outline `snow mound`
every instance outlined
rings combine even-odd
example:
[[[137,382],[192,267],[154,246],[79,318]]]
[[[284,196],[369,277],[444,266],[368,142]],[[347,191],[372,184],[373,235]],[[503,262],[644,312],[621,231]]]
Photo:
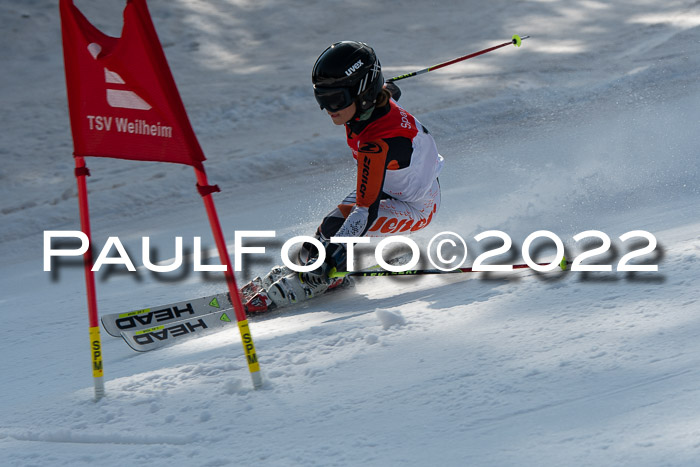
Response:
[[[385,330],[386,330],[394,326],[399,327],[405,325],[406,323],[405,319],[399,311],[394,311],[382,309],[378,309],[375,313],[380,322]]]

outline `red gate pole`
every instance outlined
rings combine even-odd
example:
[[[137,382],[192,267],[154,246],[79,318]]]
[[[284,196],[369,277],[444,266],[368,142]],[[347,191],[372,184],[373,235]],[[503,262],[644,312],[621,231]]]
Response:
[[[103,366],[101,350],[101,342],[98,315],[94,273],[92,269],[93,265],[92,246],[87,189],[85,177],[90,175],[82,156],[75,156],[76,167],[75,174],[77,182],[81,225],[82,232],[87,236],[89,243],[88,247],[83,256],[84,269],[86,282],[90,341],[95,400],[100,400],[105,394],[103,376]]]
[[[220,191],[218,187],[209,185],[204,168],[195,166],[194,169],[196,174],[198,190],[203,199],[222,266],[226,267],[224,272],[231,300],[235,313],[243,346],[254,388],[258,389],[262,387],[262,379],[256,352],[251,333],[248,326],[247,317],[241,298],[224,238],[214,203],[211,194]]]

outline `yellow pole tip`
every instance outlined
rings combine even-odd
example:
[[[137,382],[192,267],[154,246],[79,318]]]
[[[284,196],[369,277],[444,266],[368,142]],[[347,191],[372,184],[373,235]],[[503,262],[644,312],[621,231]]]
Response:
[[[517,35],[513,35],[512,39],[513,43],[516,47],[520,47],[522,43],[521,37],[516,34]]]

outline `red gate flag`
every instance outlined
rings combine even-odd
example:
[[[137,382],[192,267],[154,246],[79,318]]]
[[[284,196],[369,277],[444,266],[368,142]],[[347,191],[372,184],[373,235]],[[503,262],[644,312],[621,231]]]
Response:
[[[109,157],[136,160],[179,163],[193,166],[197,180],[197,188],[203,199],[226,278],[253,384],[256,389],[262,387],[262,378],[251,334],[212,197],[213,192],[219,191],[218,187],[209,185],[202,163],[205,158],[188,119],[144,0],[128,0],[124,12],[124,24],[121,38],[115,38],[105,35],[88,22],[71,0],[60,0],[60,9],[69,112],[74,143],[75,174],[77,182],[82,230],[90,241],[90,225],[86,178],[89,174],[83,156]],[[96,400],[104,396],[100,339],[92,254],[89,247],[83,256],[87,291],[91,346]]]
[[[145,0],[128,0],[124,12],[124,23],[121,38],[116,38],[105,35],[91,24],[74,5],[72,0],[60,0],[61,22],[68,100],[75,156],[95,156],[150,161],[182,163],[200,168],[205,157],[191,126],[152,22]]]

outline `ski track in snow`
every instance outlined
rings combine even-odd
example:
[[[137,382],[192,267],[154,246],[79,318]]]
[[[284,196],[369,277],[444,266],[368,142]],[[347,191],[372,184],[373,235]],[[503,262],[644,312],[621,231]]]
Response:
[[[333,9],[305,1],[293,8],[279,1],[150,2],[148,7],[205,154],[209,178],[224,189],[215,199],[229,243],[234,230],[276,230],[276,239],[263,242],[269,253],[247,264],[238,281],[262,274],[278,261],[282,240],[313,231],[319,219],[352,188],[353,167],[340,131],[315,106],[308,81],[311,64],[328,43],[351,37],[375,46],[389,77],[501,42],[515,32],[532,35],[520,49],[508,48],[404,82],[401,102],[431,130],[448,162],[441,178],[443,205],[430,230],[414,236],[421,245],[443,230],[457,231],[470,245],[470,261],[486,249],[472,238],[485,230],[499,229],[512,236],[515,252],[530,232],[549,228],[561,237],[571,258],[582,251],[572,237],[583,230],[599,229],[613,238],[614,252],[593,259],[615,265],[631,247],[617,238],[636,228],[653,232],[660,246],[643,259],[660,264],[658,273],[515,272],[503,274],[358,279],[354,289],[337,291],[300,307],[250,319],[265,384],[253,391],[236,327],[141,355],[102,332],[107,398],[92,402],[83,278],[79,261],[60,260],[54,273],[42,272],[42,231],[79,228],[56,1],[38,0],[0,5],[3,68],[0,145],[2,290],[0,441],[5,465],[351,465],[697,465],[700,454],[700,325],[699,142],[700,7],[693,1],[615,3],[562,1],[550,2],[430,4],[409,1],[390,11],[383,3],[333,2]],[[110,234],[119,236],[138,266],[141,236],[149,235],[161,262],[172,256],[173,236],[183,236],[190,257],[192,236],[200,236],[213,257],[205,216],[189,168],[96,159],[88,161],[94,239],[101,246]],[[112,313],[222,291],[223,280],[187,273],[159,276],[140,268],[138,275],[110,270],[97,274],[100,313]],[[75,2],[87,17],[109,33],[118,36],[122,2]]]

